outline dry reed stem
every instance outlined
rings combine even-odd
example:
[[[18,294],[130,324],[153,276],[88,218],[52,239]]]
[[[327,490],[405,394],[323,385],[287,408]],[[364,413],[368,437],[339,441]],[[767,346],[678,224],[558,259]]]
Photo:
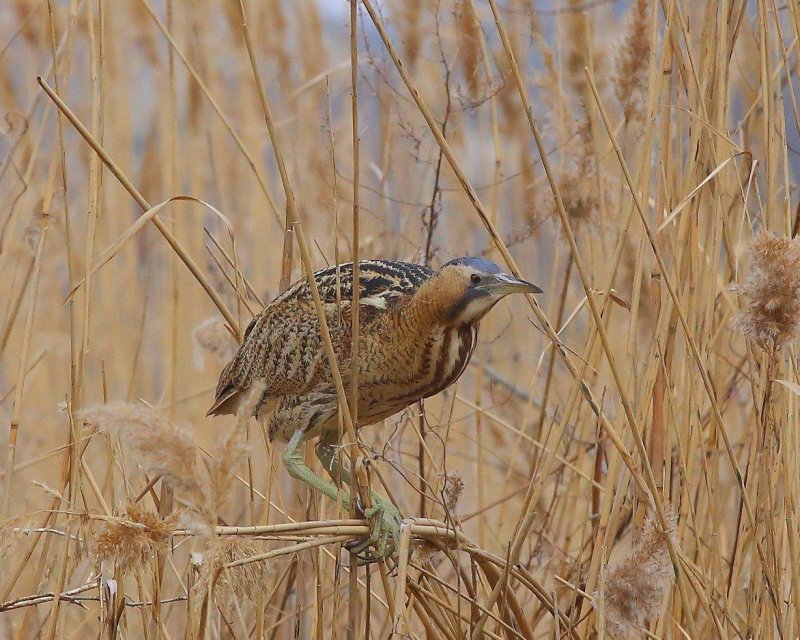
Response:
[[[388,636],[397,619],[410,637],[555,638],[794,637],[798,629],[797,497],[798,407],[792,244],[798,226],[796,81],[800,13],[794,3],[567,2],[552,8],[499,2],[502,40],[490,5],[463,0],[380,7],[379,29],[357,3],[285,6],[277,0],[255,3],[226,5],[221,22],[205,4],[155,6],[13,1],[0,23],[0,377],[0,418],[19,417],[13,466],[0,469],[12,521],[0,570],[0,636],[82,636],[331,638]],[[124,178],[153,203],[185,191],[225,212],[237,237],[233,250],[178,202],[158,216],[240,323],[292,279],[294,230],[288,218],[277,230],[266,193],[281,185],[257,91],[262,79],[313,267],[340,262],[340,255],[441,262],[454,255],[511,253],[524,275],[543,286],[542,309],[504,301],[483,323],[476,357],[455,390],[359,434],[370,477],[408,515],[433,515],[444,522],[407,518],[413,552],[402,588],[393,562],[352,573],[340,545],[366,535],[367,522],[336,518],[336,506],[303,491],[275,464],[276,448],[249,438],[247,421],[202,419],[214,382],[216,358],[236,343],[221,319],[207,337],[206,367],[191,368],[192,329],[212,312],[208,296],[181,271],[171,252],[151,251],[151,234],[132,234],[115,260],[98,271],[91,266],[135,221],[124,188],[105,178],[103,160],[53,116],[55,103],[28,81],[39,73],[85,122],[94,142],[126,167]],[[112,513],[115,503],[167,514],[171,481],[140,471],[151,463],[127,438],[95,438],[54,410],[65,398],[75,414],[113,398],[153,399],[168,424],[192,424],[197,473],[208,478],[207,516],[198,516],[195,499],[179,488],[174,499],[185,522],[125,574],[97,582],[82,547],[102,532],[129,522],[125,535],[144,535],[145,527]],[[627,610],[672,571],[665,540],[641,547],[638,565],[620,541],[634,539],[649,513],[647,473],[622,400],[630,404],[660,498],[680,516],[674,531],[689,603],[676,592],[660,608]],[[235,583],[212,590],[191,557],[230,545],[217,564],[246,561],[218,575],[259,583],[230,598]],[[544,148],[536,151],[509,50],[533,102]],[[555,174],[576,246],[569,246],[540,158]],[[85,274],[90,277],[66,307],[62,298]],[[655,584],[644,576],[648,556],[660,567]],[[27,331],[36,268],[39,272],[35,314]],[[37,257],[43,214],[48,225],[46,244]],[[767,233],[764,256],[747,251]],[[438,224],[429,234],[431,199]]]
[[[634,187],[633,182],[624,159],[613,135],[607,114],[601,103],[592,75],[587,69],[587,76],[594,96],[598,103],[603,120],[626,179],[629,183],[635,204],[655,257],[659,265],[664,282],[674,303],[674,307],[692,354],[692,358],[702,379],[705,390],[711,404],[719,431],[722,436],[729,459],[738,479],[743,501],[751,526],[755,525],[755,516],[734,454],[720,412],[715,392],[712,386],[684,312],[678,298],[676,290],[654,238],[652,231],[645,216],[645,210]],[[669,538],[666,540],[669,546],[674,567],[680,566],[677,555]],[[762,563],[766,562],[766,554],[758,540],[757,545]],[[660,524],[666,529],[667,522],[662,509],[658,513],[661,520]],[[767,580],[774,586],[774,579],[765,565]],[[682,587],[681,577],[678,573],[678,584],[685,599],[685,594]],[[657,500],[656,507],[661,504]]]
[[[351,101],[352,143],[352,181],[353,187],[351,244],[352,242],[352,277],[355,282],[360,282],[360,207],[361,197],[359,112],[358,105],[358,0],[350,0],[349,25]],[[356,438],[353,442],[358,442],[358,381],[360,326],[360,287],[354,285],[352,289],[351,312],[351,359],[348,379],[351,394],[349,402],[342,410],[349,410],[349,424],[353,424],[353,432],[348,434],[348,439]],[[349,560],[349,567],[348,634],[350,638],[354,638],[360,615],[358,598],[356,597],[358,560],[353,553]],[[350,457],[350,482],[349,491],[351,496],[362,495],[368,507],[372,505],[371,493],[368,480],[365,490],[360,492],[359,476],[356,472],[362,467],[362,460],[354,455]],[[395,596],[395,617],[400,609],[400,600]],[[355,505],[351,502],[351,515],[355,515]],[[395,540],[395,545],[402,546],[402,538],[399,543]]]
[[[114,175],[137,202],[145,212],[152,208],[117,166],[103,148],[69,108],[53,90],[41,76],[38,81],[46,93],[75,128],[103,161],[106,166]],[[212,300],[237,336],[241,335],[238,323],[231,314],[219,296],[193,261],[167,227],[155,214],[152,218],[153,223],[187,267]]]
[[[175,41],[170,32],[156,14],[147,0],[139,0],[167,40],[171,48],[178,56],[213,108],[246,159],[254,174],[266,198],[276,222],[280,225],[280,219],[276,205],[270,193],[265,179],[258,168],[258,164],[252,154],[246,147],[243,141],[211,93],[194,67],[189,61],[185,54]]]
[[[648,499],[652,501],[659,516],[662,526],[666,526],[664,511],[638,424],[620,376],[595,297],[592,292],[580,252],[577,246],[562,199],[552,173],[539,129],[534,119],[531,105],[503,23],[494,0],[489,0],[495,20],[528,120],[537,147],[555,200],[557,210],[578,272],[581,279],[598,332],[615,381],[638,452],[645,471],[644,478],[649,494]],[[678,554],[670,543],[671,556],[678,575],[678,584],[684,605],[688,606],[688,596],[679,571]],[[512,546],[512,558],[516,559],[520,549],[520,544],[533,522],[528,517],[528,522],[520,528]],[[496,600],[500,594],[500,588],[496,588],[491,599]],[[639,475],[634,466],[630,466],[635,478]],[[475,632],[479,633],[482,626],[480,622]],[[694,633],[693,624],[690,620],[689,625]]]

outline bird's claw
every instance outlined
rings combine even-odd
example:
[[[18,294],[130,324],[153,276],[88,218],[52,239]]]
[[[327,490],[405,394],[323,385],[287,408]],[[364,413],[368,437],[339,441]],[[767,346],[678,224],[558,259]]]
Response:
[[[388,501],[382,500],[374,500],[373,506],[364,510],[364,515],[370,522],[370,531],[367,538],[350,544],[346,546],[349,552],[357,557],[359,566],[369,564],[392,556],[400,538],[400,528],[402,517],[398,509]]]

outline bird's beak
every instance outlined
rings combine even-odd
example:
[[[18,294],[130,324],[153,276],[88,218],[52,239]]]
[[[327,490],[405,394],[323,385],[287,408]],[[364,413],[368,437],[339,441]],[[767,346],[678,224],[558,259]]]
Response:
[[[493,294],[507,295],[513,293],[532,293],[530,294],[542,293],[541,289],[535,285],[527,281],[515,277],[509,274],[504,273],[500,273],[495,275],[490,285]]]

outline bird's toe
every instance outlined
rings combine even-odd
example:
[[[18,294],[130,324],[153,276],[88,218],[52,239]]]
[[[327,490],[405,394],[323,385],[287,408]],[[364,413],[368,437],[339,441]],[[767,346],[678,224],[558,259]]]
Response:
[[[399,509],[389,502],[381,500],[374,502],[373,506],[368,508],[364,512],[365,516],[370,522],[370,532],[367,538],[347,546],[349,552],[357,556],[360,565],[367,564],[391,557],[394,553],[400,534],[400,526],[402,519]]]

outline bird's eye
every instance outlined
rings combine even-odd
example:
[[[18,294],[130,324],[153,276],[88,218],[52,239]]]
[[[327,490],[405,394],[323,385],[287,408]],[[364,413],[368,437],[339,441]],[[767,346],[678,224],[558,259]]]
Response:
[[[470,279],[473,284],[479,284],[481,281],[481,277],[477,274],[472,274]]]

